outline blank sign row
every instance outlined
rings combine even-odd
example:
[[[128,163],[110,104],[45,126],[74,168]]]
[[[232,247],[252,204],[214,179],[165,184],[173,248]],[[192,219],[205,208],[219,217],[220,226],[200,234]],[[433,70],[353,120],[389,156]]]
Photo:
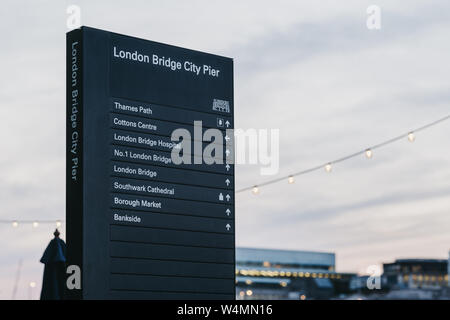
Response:
[[[111,289],[120,290],[120,289],[125,290],[130,289],[143,291],[148,290],[152,291],[155,290],[166,290],[169,288],[175,288],[179,291],[183,292],[214,293],[223,293],[227,294],[234,293],[234,281],[230,281],[230,279],[209,279],[199,278],[177,277],[168,277],[144,275],[130,275],[110,274],[110,285]]]
[[[234,279],[234,266],[230,264],[200,263],[201,262],[167,261],[159,260],[124,258],[111,258],[110,271],[114,274],[127,274],[150,275],[167,276],[190,277],[215,278],[230,279]]]
[[[231,234],[213,233],[192,231],[164,229],[141,227],[112,225],[110,228],[110,237],[112,241],[130,242],[137,243],[161,244],[187,246],[219,248],[234,248],[234,235],[230,233]],[[226,223],[221,221],[224,225]]]
[[[122,289],[118,290],[111,290],[109,293],[109,299],[118,300],[174,300],[172,299],[181,300],[233,300],[235,296],[234,292],[229,294],[209,293],[187,292],[175,292],[165,291],[135,290],[127,290]]]

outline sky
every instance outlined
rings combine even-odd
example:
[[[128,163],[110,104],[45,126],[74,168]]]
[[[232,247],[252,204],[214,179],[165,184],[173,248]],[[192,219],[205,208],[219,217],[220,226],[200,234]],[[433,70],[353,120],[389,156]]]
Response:
[[[237,128],[280,129],[280,170],[276,176],[261,176],[259,165],[238,165],[236,169],[236,190],[315,166],[368,147],[450,114],[450,41],[450,2],[443,0],[401,1],[390,0],[304,1],[150,1],[5,1],[0,15],[0,26],[4,33],[0,46],[0,137],[0,219],[49,220],[65,219],[65,42],[67,5],[80,5],[83,25],[231,57],[235,65],[235,124]],[[417,134],[414,144],[404,140],[375,151],[370,161],[362,156],[334,166],[331,174],[322,170],[298,177],[294,184],[282,182],[262,188],[258,196],[246,191],[236,195],[236,234],[238,246],[335,252],[337,271],[365,273],[368,267],[401,258],[447,258],[450,247],[450,120]],[[11,299],[18,269],[20,273],[16,299],[39,298],[43,267],[38,261],[56,226],[52,223],[34,228],[26,224],[15,228],[8,224],[0,224],[0,299]],[[381,30],[368,30],[366,8],[373,3],[381,8]],[[29,288],[30,282],[36,282],[36,288]],[[65,239],[64,222],[61,237]]]

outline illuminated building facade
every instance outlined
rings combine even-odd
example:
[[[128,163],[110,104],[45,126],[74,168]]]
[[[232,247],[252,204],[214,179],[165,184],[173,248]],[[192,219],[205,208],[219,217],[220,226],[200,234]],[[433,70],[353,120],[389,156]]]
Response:
[[[448,260],[432,259],[399,259],[392,263],[387,263],[383,264],[383,282],[391,289],[440,289],[448,286],[448,276],[447,272],[448,264]]]
[[[349,283],[354,274],[340,273],[335,272],[335,254],[318,252],[281,250],[248,248],[236,248],[236,299],[329,299],[341,293],[347,293],[349,289]]]

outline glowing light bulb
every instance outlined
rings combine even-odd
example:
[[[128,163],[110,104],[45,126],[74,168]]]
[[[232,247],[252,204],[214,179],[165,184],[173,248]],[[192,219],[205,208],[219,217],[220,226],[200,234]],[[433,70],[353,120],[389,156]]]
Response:
[[[35,222],[33,222],[32,226],[34,227],[32,228],[36,228],[40,225],[39,224],[36,220]]]
[[[36,282],[30,282],[29,284],[30,288],[35,288],[36,286]]]
[[[246,293],[249,297],[250,296],[253,294],[252,290],[247,290]]]
[[[12,224],[13,227],[16,228],[20,225],[19,224],[17,221],[13,221]]]
[[[332,168],[331,163],[329,163],[325,165],[325,168],[326,172],[331,172]]]
[[[414,142],[415,140],[415,136],[413,132],[409,132],[411,133],[408,133],[408,139],[410,142]]]
[[[367,149],[365,152],[365,154],[368,159],[372,158],[373,154],[372,150],[371,149]]]
[[[57,220],[56,223],[56,227],[61,227],[61,225],[62,225],[60,220]]]
[[[289,176],[288,179],[288,183],[291,184],[295,182],[295,180],[293,176]]]
[[[252,190],[253,194],[255,194],[255,195],[259,193],[259,188],[256,186],[254,186]]]

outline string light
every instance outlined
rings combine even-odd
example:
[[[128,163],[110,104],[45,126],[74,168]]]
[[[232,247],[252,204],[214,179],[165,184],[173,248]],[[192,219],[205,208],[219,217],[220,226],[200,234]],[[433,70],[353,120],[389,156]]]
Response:
[[[440,123],[450,119],[450,114],[444,117],[409,132],[385,141],[383,142],[365,149],[343,157],[329,162],[321,165],[310,168],[304,170],[290,175],[286,177],[276,178],[272,180],[267,181],[256,186],[251,187],[247,187],[237,190],[236,193],[240,193],[248,190],[252,190],[254,194],[258,194],[260,187],[276,183],[283,180],[287,178],[289,183],[293,182],[295,177],[300,175],[307,174],[320,169],[324,167],[326,172],[331,172],[332,168],[331,164],[339,163],[364,154],[369,160],[373,155],[373,150],[379,148],[383,147],[405,138],[406,137],[411,142],[415,142],[415,134],[420,131],[427,129]]]
[[[8,224],[12,226],[13,228],[17,228],[21,225],[31,224],[32,227],[35,228],[39,227],[42,224],[51,224],[56,225],[59,229],[62,225],[63,220],[1,220],[0,218],[0,224]]]

